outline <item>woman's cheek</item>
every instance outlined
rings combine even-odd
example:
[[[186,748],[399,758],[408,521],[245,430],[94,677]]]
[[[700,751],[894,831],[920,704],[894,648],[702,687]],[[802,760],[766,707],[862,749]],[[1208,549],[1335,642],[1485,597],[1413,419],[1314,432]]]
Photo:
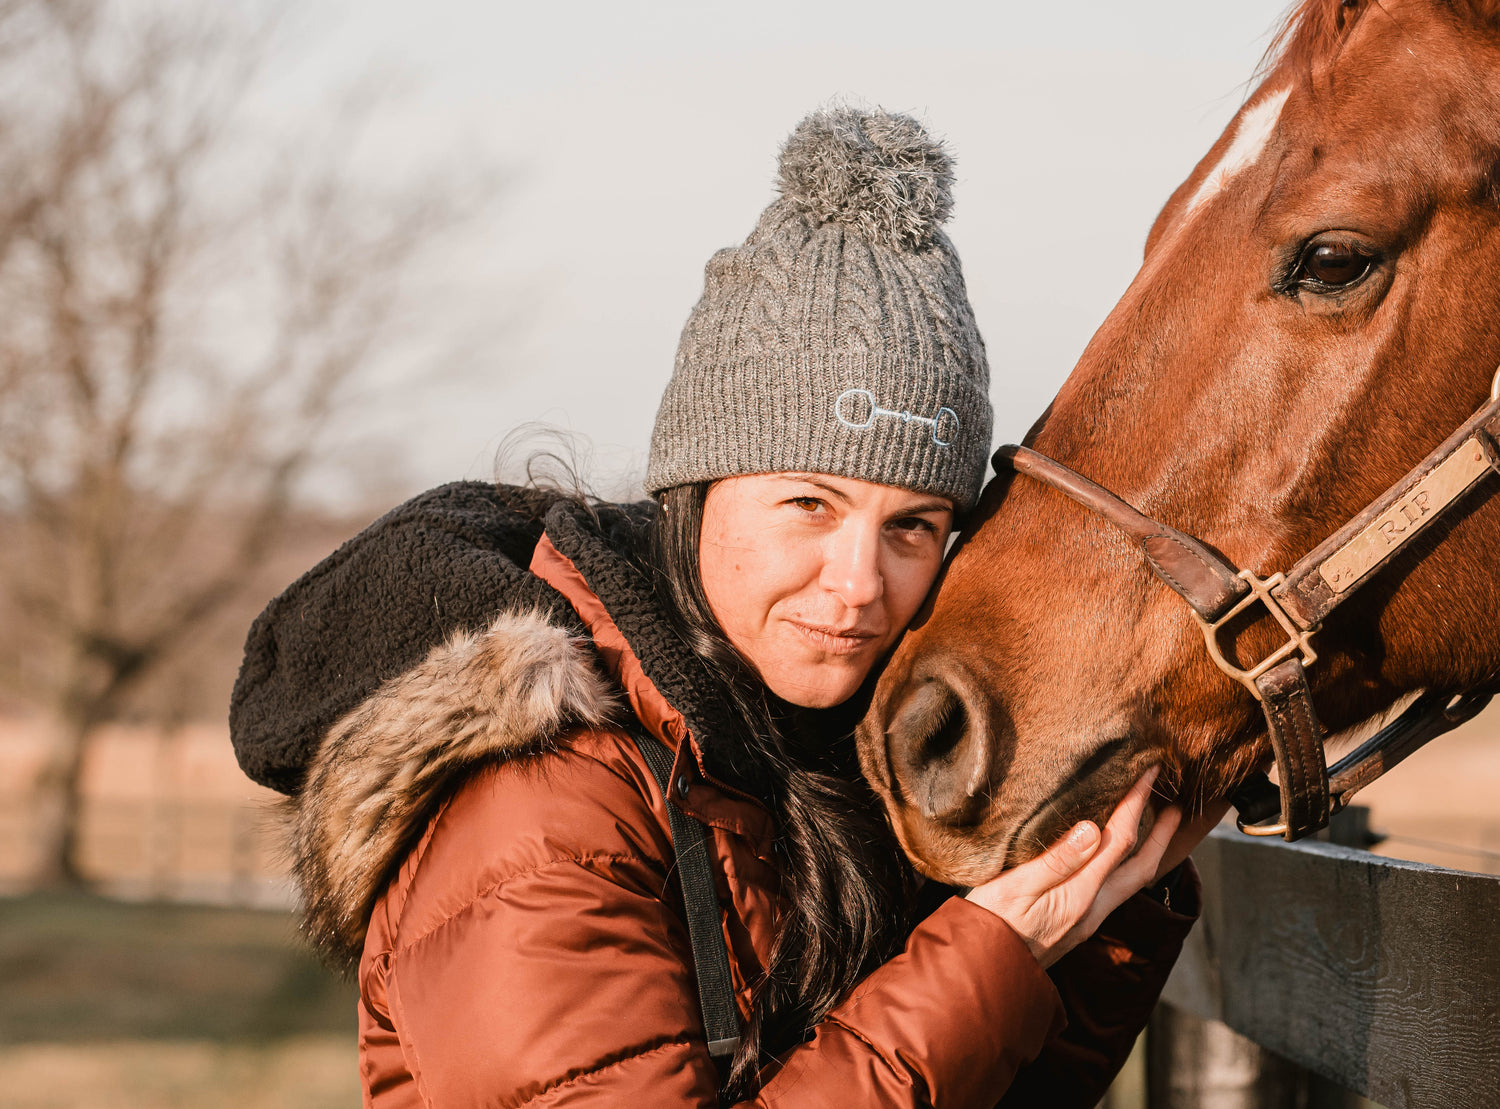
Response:
[[[911,620],[931,589],[942,564],[942,554],[935,544],[929,544],[927,549],[907,553],[905,557],[897,560],[885,577],[890,595],[892,616],[903,628]]]

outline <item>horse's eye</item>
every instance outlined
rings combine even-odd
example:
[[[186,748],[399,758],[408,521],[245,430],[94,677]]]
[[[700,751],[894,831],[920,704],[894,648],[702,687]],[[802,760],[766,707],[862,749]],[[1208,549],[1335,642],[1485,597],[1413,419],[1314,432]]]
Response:
[[[1356,283],[1369,272],[1375,260],[1372,252],[1358,243],[1345,239],[1321,239],[1312,242],[1305,248],[1299,261],[1297,277],[1299,283],[1315,291],[1346,288]]]

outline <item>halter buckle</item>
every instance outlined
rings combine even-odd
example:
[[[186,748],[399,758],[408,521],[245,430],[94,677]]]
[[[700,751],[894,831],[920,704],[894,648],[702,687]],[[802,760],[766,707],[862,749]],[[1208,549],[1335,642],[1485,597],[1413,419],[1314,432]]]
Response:
[[[1258,702],[1263,699],[1255,680],[1288,658],[1299,654],[1304,670],[1318,659],[1310,639],[1321,629],[1321,623],[1304,630],[1295,624],[1271,591],[1285,581],[1285,574],[1278,572],[1265,579],[1259,579],[1252,570],[1241,570],[1238,576],[1250,586],[1250,593],[1217,619],[1209,621],[1193,611],[1204,637],[1208,653],[1216,665],[1226,674],[1243,685]],[[1242,669],[1226,656],[1219,642],[1219,633],[1225,625],[1259,600],[1288,636],[1288,641],[1249,669]]]
[[[1268,822],[1258,823],[1247,823],[1242,817],[1236,816],[1236,827],[1243,834],[1254,837],[1285,837],[1289,824],[1281,817],[1271,818]]]

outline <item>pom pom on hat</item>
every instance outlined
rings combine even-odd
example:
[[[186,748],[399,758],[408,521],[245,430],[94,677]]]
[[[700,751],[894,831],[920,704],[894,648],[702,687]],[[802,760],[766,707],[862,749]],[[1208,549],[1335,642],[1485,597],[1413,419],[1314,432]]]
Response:
[[[777,181],[783,197],[815,227],[829,223],[842,223],[875,243],[900,250],[925,247],[952,211],[953,160],[940,143],[931,137],[919,122],[909,116],[841,107],[816,112],[803,120],[782,146]]]

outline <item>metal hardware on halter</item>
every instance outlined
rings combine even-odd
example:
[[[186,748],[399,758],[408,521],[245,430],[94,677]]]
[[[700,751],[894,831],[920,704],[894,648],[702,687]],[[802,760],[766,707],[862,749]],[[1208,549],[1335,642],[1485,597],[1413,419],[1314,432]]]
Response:
[[[1311,637],[1321,629],[1320,623],[1306,629],[1298,628],[1270,591],[1285,582],[1285,576],[1279,572],[1262,580],[1249,570],[1242,570],[1236,575],[1249,585],[1251,592],[1221,616],[1211,622],[1190,608],[1203,633],[1209,656],[1223,672],[1246,687],[1258,702],[1262,700],[1262,694],[1256,684],[1256,679],[1287,659],[1299,655],[1304,668],[1310,666],[1318,657],[1311,645]],[[1218,640],[1218,634],[1225,625],[1257,601],[1261,602],[1291,639],[1259,663],[1247,670],[1235,666],[1224,654]]]
[[[1240,812],[1238,802],[1232,802],[1237,810],[1235,819],[1236,827],[1241,833],[1254,837],[1285,837],[1289,827],[1287,821],[1279,816],[1260,822],[1252,823]],[[1275,787],[1265,775],[1261,774],[1268,788],[1275,792]],[[1279,793],[1277,799],[1279,805]]]
[[[1248,823],[1243,815],[1236,812],[1236,827],[1241,833],[1254,837],[1285,837],[1289,827],[1288,823],[1279,817],[1273,819],[1267,822],[1257,823]],[[1267,785],[1271,784],[1267,777]]]

